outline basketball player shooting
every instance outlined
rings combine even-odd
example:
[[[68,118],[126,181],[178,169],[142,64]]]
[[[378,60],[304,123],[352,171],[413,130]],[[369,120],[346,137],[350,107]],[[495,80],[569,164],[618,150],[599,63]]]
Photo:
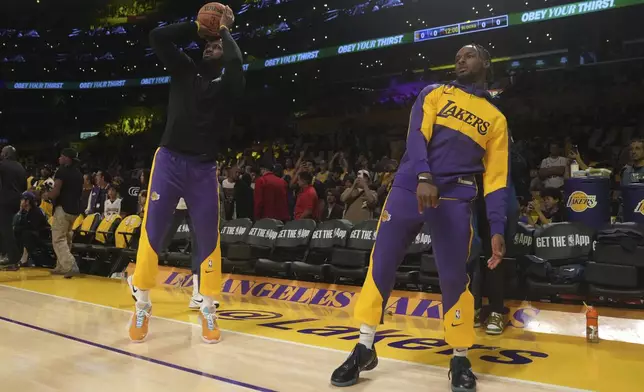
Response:
[[[500,111],[489,102],[490,96],[484,88],[491,65],[489,52],[477,45],[466,45],[457,52],[455,65],[456,81],[428,86],[419,95],[412,109],[406,144],[406,151],[381,215],[367,277],[357,302],[354,316],[361,324],[359,341],[346,361],[332,373],[331,383],[336,386],[349,386],[358,382],[360,372],[374,369],[378,363],[374,342],[377,325],[383,322],[383,314],[395,281],[396,271],[411,243],[425,222],[429,222],[435,258],[439,273],[442,298],[445,340],[453,349],[453,357],[450,362],[451,390],[457,392],[472,392],[476,390],[476,380],[467,357],[468,348],[474,344],[474,299],[468,288],[467,264],[471,256],[471,247],[475,233],[473,226],[473,203],[477,193],[476,174],[482,174],[486,207],[491,233],[492,256],[488,262],[490,268],[496,267],[505,254],[504,231],[506,220],[507,189],[509,170],[509,142],[506,119]]]
[[[171,74],[167,124],[159,147],[154,158],[148,192],[147,206],[145,210],[134,275],[128,279],[132,294],[136,300],[135,311],[129,327],[129,336],[134,343],[146,339],[152,307],[148,291],[155,286],[158,269],[158,257],[179,199],[184,197],[194,228],[198,255],[192,258],[200,265],[192,267],[199,271],[199,291],[203,298],[199,316],[202,327],[202,340],[208,344],[220,341],[220,331],[216,321],[214,299],[221,291],[221,254],[219,240],[219,204],[216,156],[220,138],[229,134],[232,117],[232,102],[242,94],[244,86],[241,52],[228,30],[234,21],[233,10],[218,3],[211,3],[201,8],[197,22],[178,23],[154,29],[150,34],[150,45]],[[198,65],[173,42],[194,40],[198,36],[207,39],[202,60]]]

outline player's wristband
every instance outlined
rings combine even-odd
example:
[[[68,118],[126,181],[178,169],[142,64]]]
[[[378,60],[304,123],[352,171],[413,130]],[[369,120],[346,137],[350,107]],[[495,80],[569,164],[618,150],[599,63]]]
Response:
[[[230,31],[229,27],[223,24],[221,24],[219,29],[221,30],[224,29]]]
[[[425,183],[433,185],[434,184],[433,179],[431,175],[419,175],[417,178],[417,182],[420,183]]]

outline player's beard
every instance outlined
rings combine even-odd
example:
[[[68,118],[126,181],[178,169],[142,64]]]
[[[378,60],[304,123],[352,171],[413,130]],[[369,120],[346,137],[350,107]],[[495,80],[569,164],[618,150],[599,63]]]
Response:
[[[469,73],[458,75],[456,77],[457,82],[464,85],[474,84],[477,80],[478,79],[477,75],[472,74],[474,73],[469,72]]]
[[[208,58],[204,58],[200,64],[201,72],[208,75],[215,76],[220,74],[224,62],[220,59]]]

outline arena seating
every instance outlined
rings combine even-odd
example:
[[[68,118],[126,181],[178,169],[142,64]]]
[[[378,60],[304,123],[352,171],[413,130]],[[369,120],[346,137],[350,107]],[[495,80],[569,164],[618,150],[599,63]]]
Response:
[[[348,220],[333,220],[320,223],[314,231],[310,242],[308,255],[305,261],[294,261],[291,266],[291,270],[295,277],[312,277],[318,280],[327,281],[331,279],[331,266],[330,261],[334,249],[345,247],[353,225]]]
[[[588,296],[615,299],[644,298],[644,228],[633,223],[616,223],[598,231],[576,223],[564,222],[550,224],[537,229],[520,223],[512,243],[507,244],[507,253],[502,266],[506,271],[508,291],[524,298],[556,300],[557,298],[582,299]],[[264,219],[253,223],[248,219],[239,219],[226,222],[220,227],[223,271],[329,282],[340,282],[359,285],[364,281],[368,268],[370,254],[375,241],[378,221],[369,220],[353,226],[347,220],[335,220],[319,223],[309,220],[292,221],[285,224],[274,219]],[[140,218],[129,217],[122,220],[102,221],[107,230],[99,230],[98,217],[90,215],[76,231],[73,250],[82,260],[101,260],[102,265],[109,264],[111,268],[100,268],[106,273],[120,272],[131,262],[135,261],[137,238],[141,223]],[[395,275],[397,288],[430,291],[439,291],[438,272],[432,251],[431,237],[427,226],[423,226]],[[190,268],[189,235],[186,231],[187,225],[180,225],[173,242],[180,243],[183,250],[166,252],[161,259],[165,264]],[[99,231],[104,231],[105,242],[97,241],[95,237]],[[81,269],[97,272],[97,267]]]
[[[331,265],[330,270],[331,276],[336,280],[342,280],[349,279],[360,282],[365,279],[368,268],[371,251],[375,242],[378,220],[368,220],[355,225],[351,230],[345,247],[334,248],[330,260]]]

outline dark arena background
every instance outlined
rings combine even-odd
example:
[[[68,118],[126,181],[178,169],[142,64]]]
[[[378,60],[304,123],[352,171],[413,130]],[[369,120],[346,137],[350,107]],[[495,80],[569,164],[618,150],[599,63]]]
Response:
[[[476,44],[491,55],[487,99],[505,115],[513,143],[508,155],[518,208],[516,230],[506,241],[506,251],[497,275],[489,274],[490,240],[482,232],[472,236],[470,287],[481,322],[468,355],[482,391],[615,391],[644,389],[640,371],[644,340],[644,0],[439,0],[229,0],[236,19],[230,30],[242,53],[245,87],[242,98],[227,97],[232,109],[230,131],[218,133],[219,221],[209,222],[222,254],[223,286],[217,315],[224,339],[218,346],[202,346],[197,328],[200,295],[191,266],[196,245],[189,204],[179,203],[159,259],[157,286],[151,290],[154,306],[149,341],[139,346],[127,341],[124,328],[134,307],[126,279],[134,273],[146,207],[165,196],[148,187],[152,162],[165,129],[172,75],[150,46],[149,31],[170,24],[195,21],[203,0],[4,0],[0,2],[0,146],[13,146],[26,175],[17,188],[12,148],[3,150],[0,166],[0,221],[0,289],[0,357],[5,365],[2,391],[136,390],[315,391],[337,389],[329,384],[331,374],[361,337],[353,311],[365,281],[373,280],[369,267],[379,224],[393,219],[383,207],[406,149],[411,108],[425,86],[455,80],[455,56],[462,46]],[[375,370],[362,373],[356,390],[449,391],[446,377],[452,352],[443,332],[444,308],[430,229],[424,225],[396,271],[394,291],[384,304],[384,320],[374,338],[381,362]],[[78,155],[76,166],[84,176],[80,215],[72,214],[71,252],[78,268],[61,277],[56,247],[66,246],[64,235],[56,242],[56,188],[71,147]],[[177,48],[199,64],[206,42],[195,34],[175,42]],[[215,191],[201,195],[218,203]],[[10,254],[18,246],[20,261]],[[490,304],[501,300],[502,312]]]

